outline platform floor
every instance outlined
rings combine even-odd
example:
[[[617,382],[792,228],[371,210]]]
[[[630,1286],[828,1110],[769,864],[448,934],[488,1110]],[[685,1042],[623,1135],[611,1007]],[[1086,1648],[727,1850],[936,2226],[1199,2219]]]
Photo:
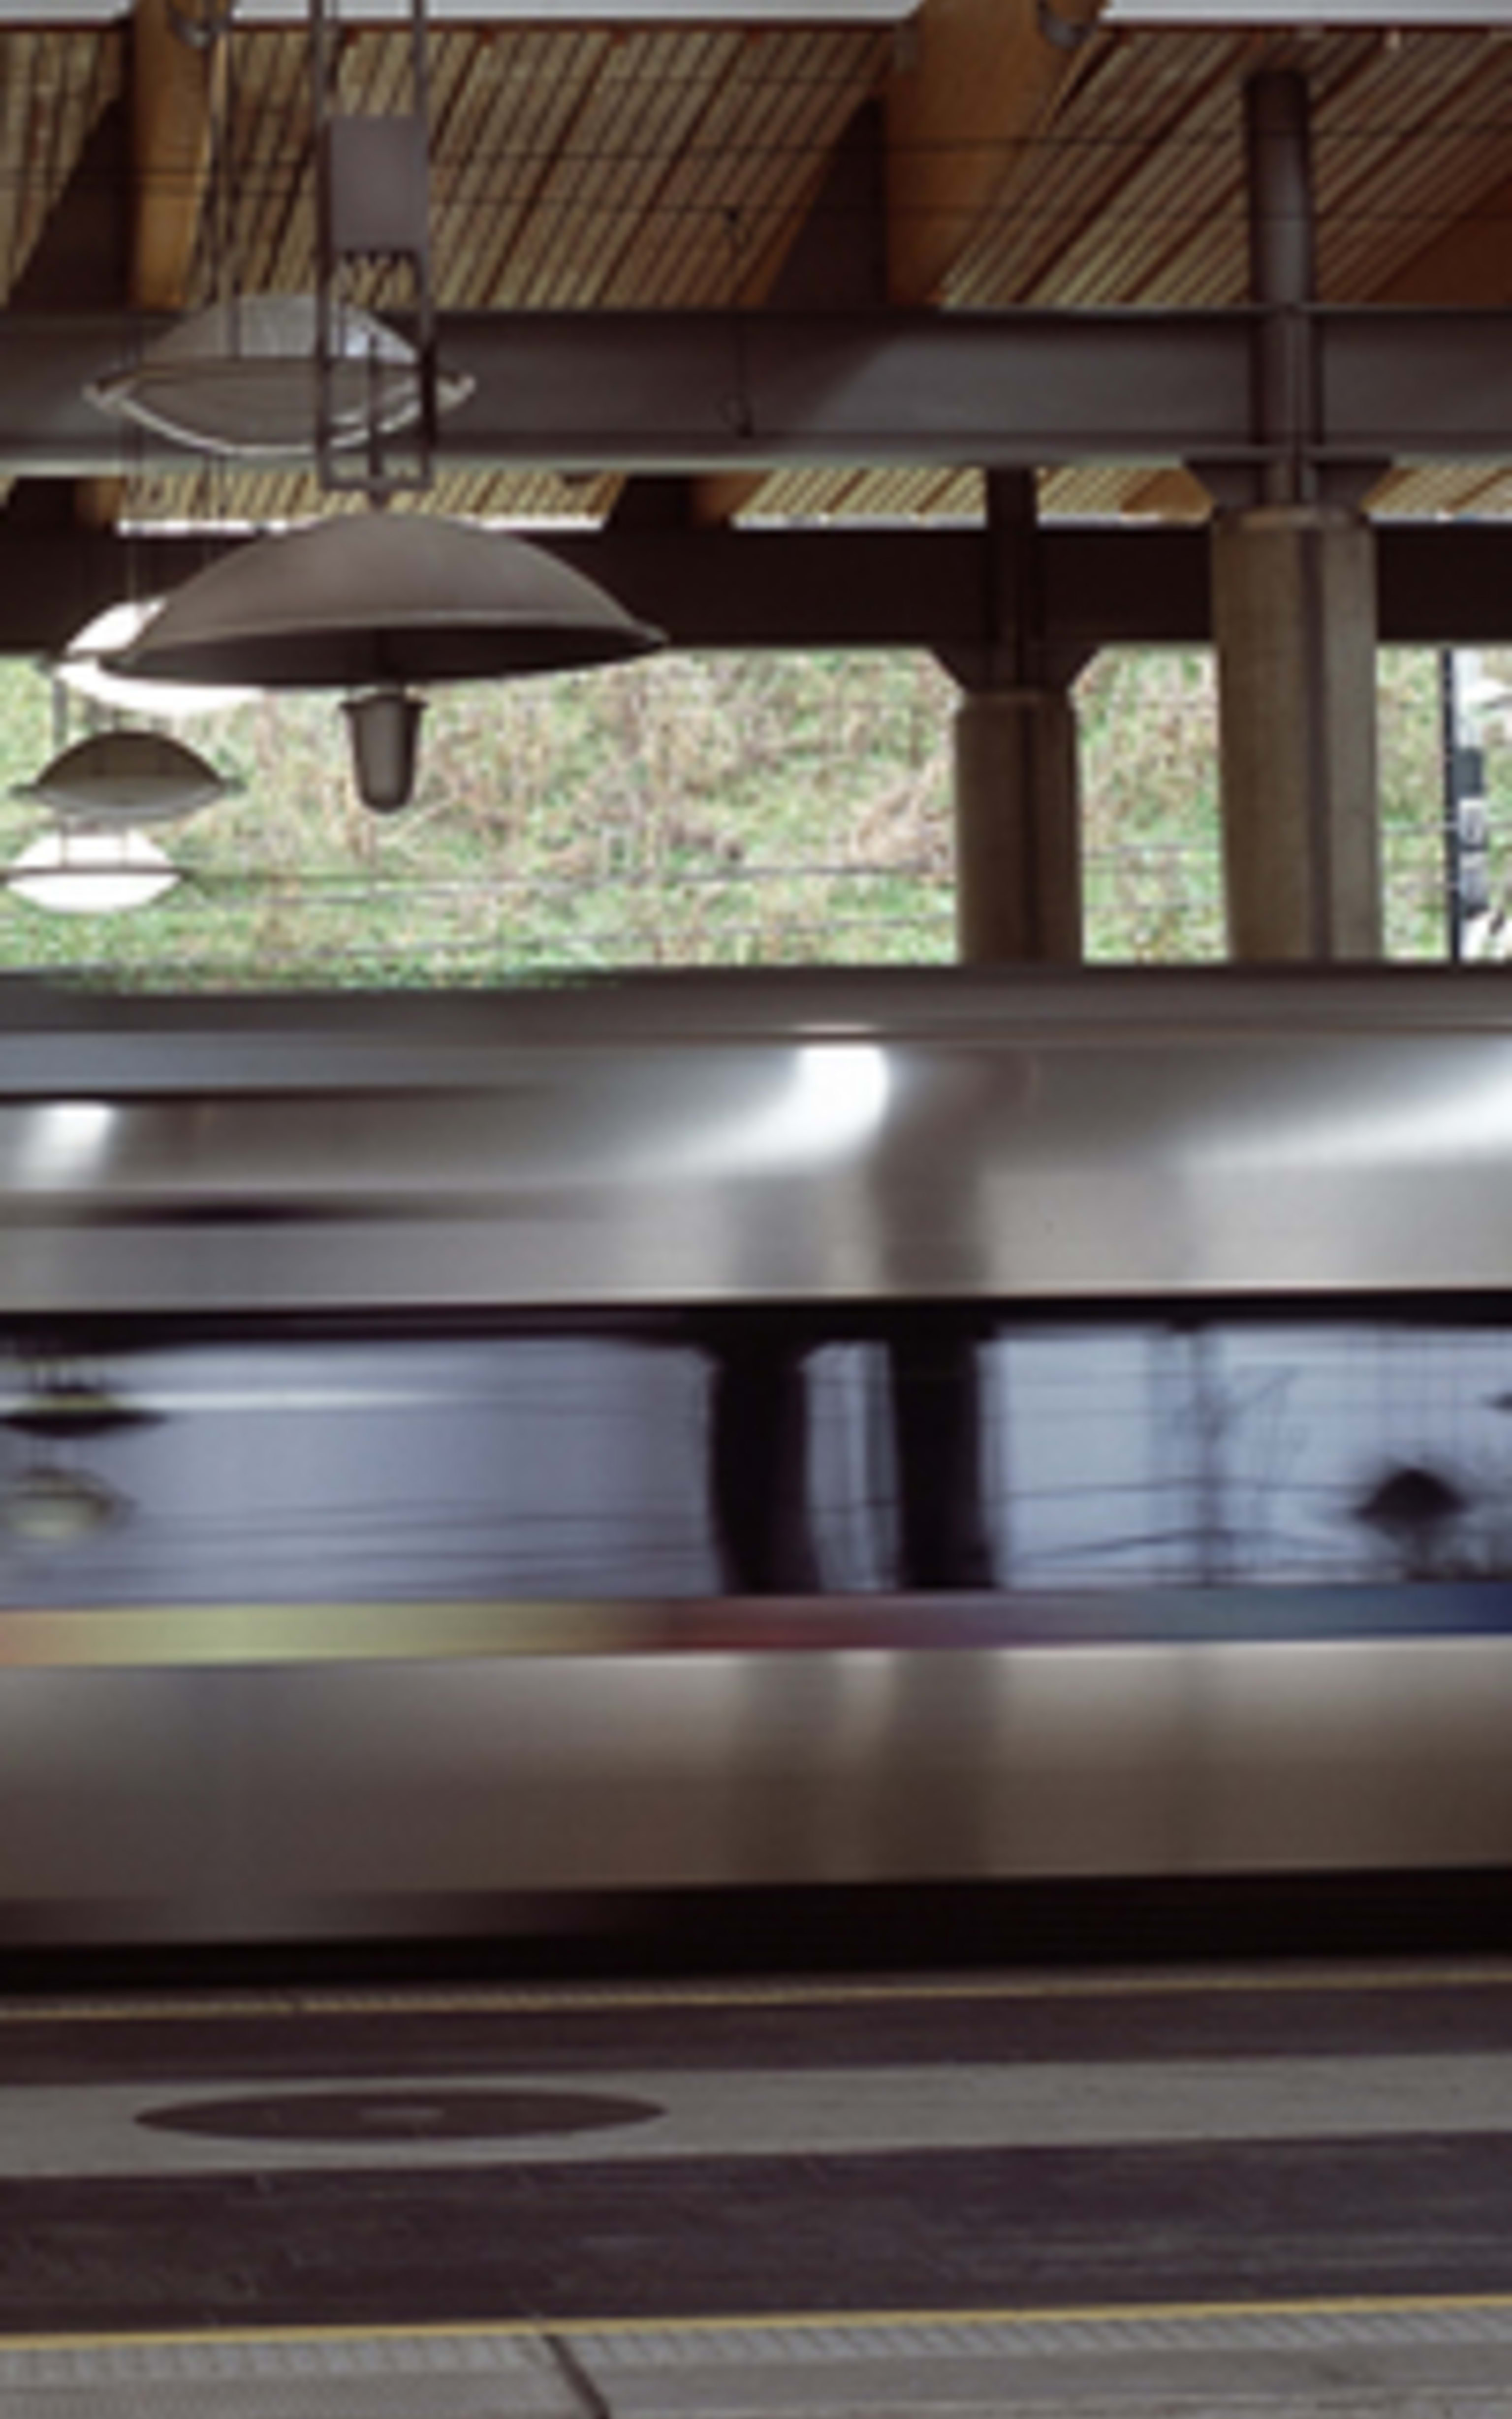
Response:
[[[892,2419],[892,2413],[1327,2414],[1327,2419],[1512,2417],[1512,1964],[1466,1964],[603,1988],[464,1988],[0,2001],[0,2411],[6,2419]]]

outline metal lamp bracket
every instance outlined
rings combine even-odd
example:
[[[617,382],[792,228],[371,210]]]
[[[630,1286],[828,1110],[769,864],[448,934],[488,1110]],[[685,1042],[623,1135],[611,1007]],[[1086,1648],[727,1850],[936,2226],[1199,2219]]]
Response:
[[[350,113],[340,109],[334,70],[335,31],[326,0],[311,0],[312,104],[317,186],[316,439],[321,486],[383,498],[398,490],[426,488],[432,480],[437,415],[437,351],[429,247],[427,84],[424,0],[410,0],[411,109],[398,114]],[[384,291],[383,307],[400,309],[414,350],[414,408],[400,415],[389,408],[393,366],[373,360],[364,442],[351,445],[348,421],[339,415],[337,380],[350,380],[355,365],[343,342],[344,317],[360,300],[354,281],[376,269],[399,288],[395,298]]]

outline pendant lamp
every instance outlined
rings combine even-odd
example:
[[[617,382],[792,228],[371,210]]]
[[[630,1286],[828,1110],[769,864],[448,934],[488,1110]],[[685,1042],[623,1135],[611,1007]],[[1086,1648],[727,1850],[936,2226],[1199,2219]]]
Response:
[[[629,615],[594,582],[519,538],[441,517],[380,512],[323,521],[293,534],[266,537],[212,564],[174,593],[148,629],[108,666],[131,677],[361,691],[352,712],[360,795],[381,811],[404,803],[409,794],[418,700],[409,693],[416,686],[574,670],[628,659],[663,644],[661,634]],[[369,752],[382,766],[371,788],[364,784],[362,732],[375,723],[382,726]]]
[[[206,759],[169,735],[149,730],[125,729],[92,733],[61,751],[30,783],[13,786],[11,795],[42,805],[61,822],[100,832],[178,821],[226,795],[230,786]]]
[[[50,665],[52,675],[72,692],[108,707],[171,721],[233,709],[255,700],[258,692],[248,686],[220,688],[207,685],[132,682],[104,669],[105,662],[131,643],[162,609],[163,597],[122,600],[102,609],[79,629]]]
[[[220,301],[174,326],[133,364],[85,386],[85,395],[96,408],[204,451],[245,458],[308,455],[318,410],[318,307],[315,295],[253,295]],[[332,318],[333,358],[327,363],[327,412],[330,442],[347,448],[402,429],[419,418],[423,401],[419,356],[412,345],[369,313],[347,304]],[[438,370],[434,388],[437,411],[454,410],[474,390],[471,377]]]
[[[110,830],[69,829],[47,832],[24,848],[3,875],[5,889],[31,905],[54,913],[98,916],[128,911],[149,904],[171,890],[181,877],[163,851],[143,833],[128,827]]]

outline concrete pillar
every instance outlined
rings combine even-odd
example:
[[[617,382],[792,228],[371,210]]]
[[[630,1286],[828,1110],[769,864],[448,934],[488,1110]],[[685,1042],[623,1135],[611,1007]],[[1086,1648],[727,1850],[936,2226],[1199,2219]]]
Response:
[[[1290,504],[1219,514],[1212,534],[1213,624],[1217,653],[1225,855],[1230,952],[1240,960],[1373,959],[1382,954],[1376,732],[1376,590],[1373,532],[1363,515],[1340,507]]]
[[[1076,963],[1082,955],[1080,829],[1075,710],[1068,688],[1049,686],[969,688],[962,697],[954,725],[957,937],[961,962],[975,964],[1030,961]]]
[[[1314,292],[1314,230],[1309,90],[1298,70],[1261,70],[1245,93],[1251,300],[1260,307],[1254,354],[1254,429],[1259,470],[1214,518],[1211,559],[1213,631],[1218,661],[1222,792],[1230,954],[1241,960],[1373,959],[1382,954],[1376,749],[1376,592],[1373,531],[1362,514],[1328,495],[1315,450],[1319,413],[1317,363],[1308,310]]]

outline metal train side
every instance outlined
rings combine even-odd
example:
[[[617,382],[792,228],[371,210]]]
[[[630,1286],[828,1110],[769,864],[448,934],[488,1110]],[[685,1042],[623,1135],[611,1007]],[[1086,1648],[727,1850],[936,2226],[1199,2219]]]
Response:
[[[103,1003],[21,991],[0,1000],[0,1323],[8,1358],[0,1483],[0,1945],[465,1934],[539,1923],[560,1908],[709,1887],[1499,1866],[1512,1855],[1512,1579],[1504,1587],[1496,1418],[1512,1289],[1512,1007],[1498,976],[840,977],[632,981],[490,998]],[[991,1366],[993,1405],[960,1450],[1007,1473],[985,1547],[917,1568],[899,1541],[943,1467],[875,1423],[914,1360],[941,1362],[957,1391]],[[831,1492],[828,1542],[753,1583],[721,1526],[720,1390],[734,1367],[771,1485]],[[1177,1528],[1142,1510],[1145,1560],[1071,1496],[1115,1500],[1172,1416],[1193,1435]],[[1244,1564],[1208,1440],[1253,1398],[1271,1493]],[[1354,1526],[1348,1554],[1305,1495],[1310,1462],[1343,1419],[1398,1465],[1329,1479]],[[1459,1463],[1442,1479],[1412,1420],[1437,1387]],[[796,1456],[759,1425],[796,1381],[808,1393]],[[548,1501],[574,1535],[532,1564],[522,1527]],[[902,1471],[891,1510],[866,1514],[882,1467]],[[1349,1409],[1379,1363],[1385,1409]],[[1302,1468],[1278,1514],[1273,1456]],[[624,1397],[594,1463],[580,1441]],[[1047,1410],[1080,1387],[1052,1447]]]

